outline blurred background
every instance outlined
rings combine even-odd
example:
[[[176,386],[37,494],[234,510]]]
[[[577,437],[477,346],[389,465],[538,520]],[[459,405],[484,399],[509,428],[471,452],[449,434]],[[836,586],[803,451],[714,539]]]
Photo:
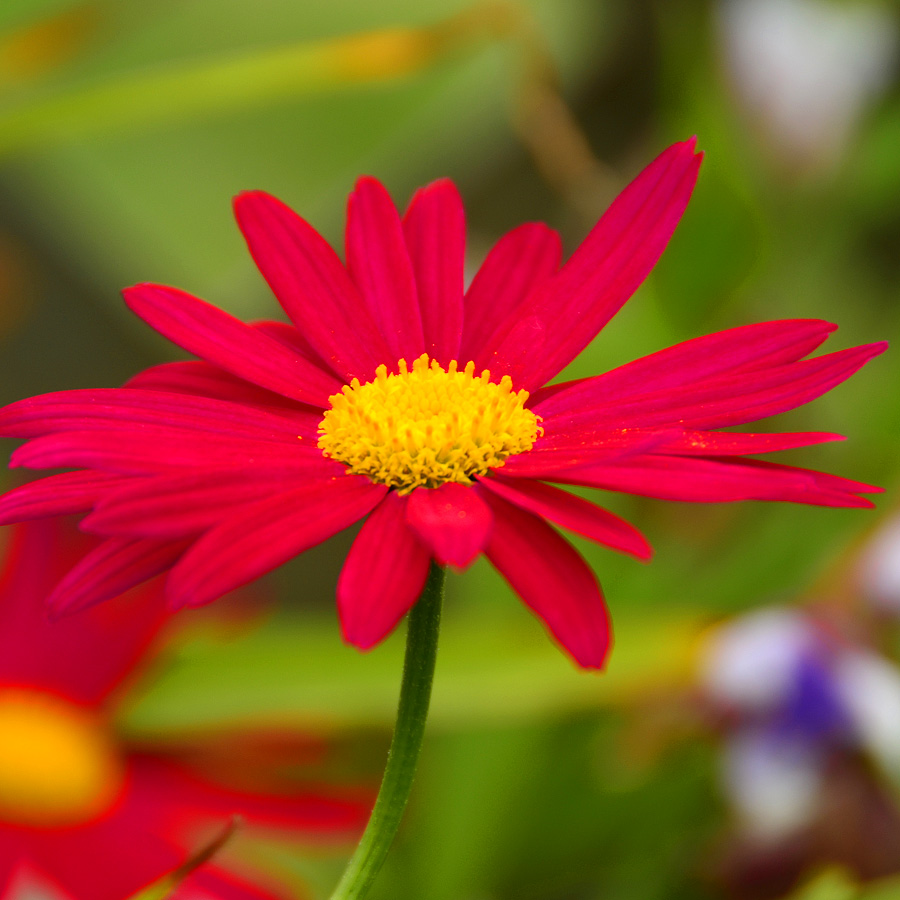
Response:
[[[688,212],[653,276],[565,375],[580,378],[699,334],[766,319],[816,316],[841,325],[830,349],[897,337],[900,318],[900,9],[878,0],[538,0],[472,3],[455,0],[332,0],[324,4],[269,0],[5,0],[0,6],[0,401],[63,388],[112,386],[177,352],[126,311],[118,290],[143,280],[177,285],[248,319],[274,317],[277,308],[231,220],[230,197],[243,189],[264,188],[289,203],[340,248],[346,195],[363,172],[382,178],[402,207],[415,187],[443,175],[454,178],[467,205],[471,273],[500,234],[525,220],[543,220],[560,230],[571,252],[619,189],[668,144],[696,133],[707,156]],[[575,540],[599,574],[613,613],[617,641],[606,674],[576,672],[487,564],[451,578],[429,735],[407,820],[373,897],[425,900],[549,900],[900,896],[900,658],[900,532],[889,516],[898,505],[899,356],[892,350],[829,395],[773,424],[779,430],[837,431],[849,440],[780,455],[783,460],[886,486],[876,511],[755,504],[702,506],[605,495],[602,501],[640,527],[657,550],[649,567]],[[376,785],[384,762],[399,684],[402,633],[365,656],[341,645],[333,600],[336,575],[352,536],[346,533],[286,567],[226,617],[198,613],[125,706],[119,726],[131,743],[182,747],[196,739],[228,749],[239,734],[257,733],[290,775],[289,746],[324,745],[313,757],[323,776],[357,785]],[[238,836],[230,850],[294,883],[303,896],[325,897],[339,874],[345,849],[306,850]]]

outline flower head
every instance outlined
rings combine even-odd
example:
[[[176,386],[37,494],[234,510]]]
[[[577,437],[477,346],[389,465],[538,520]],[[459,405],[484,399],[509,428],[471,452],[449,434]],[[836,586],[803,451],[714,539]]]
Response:
[[[41,603],[57,578],[73,563],[70,537],[53,522],[27,524],[15,530],[0,584],[0,898],[19,896],[20,879],[38,879],[69,900],[123,900],[180,865],[212,826],[220,827],[234,814],[242,815],[249,826],[262,826],[311,839],[350,837],[363,824],[367,811],[363,804],[311,791],[285,798],[236,790],[207,781],[167,756],[131,752],[114,731],[115,700],[129,676],[147,656],[151,644],[168,616],[160,592],[152,586],[60,622],[48,623]],[[279,894],[252,885],[226,866],[206,864],[189,877],[178,897],[239,900],[274,900]]]
[[[255,191],[236,198],[236,216],[251,253],[291,322],[244,323],[182,291],[147,283],[126,290],[126,304],[156,330],[201,359],[152,367],[120,389],[58,393],[21,401],[0,412],[0,434],[33,439],[14,453],[13,466],[76,468],[12,492],[0,501],[0,521],[91,510],[82,526],[108,540],[64,578],[49,601],[58,610],[84,607],[165,570],[172,605],[201,605],[261,575],[360,519],[366,520],[348,555],[338,585],[338,608],[346,641],[366,649],[388,634],[419,596],[431,560],[463,569],[483,552],[582,667],[602,667],[610,642],[607,613],[596,577],[549,522],[641,559],[651,554],[645,539],[627,522],[548,481],[688,501],[782,500],[833,506],[869,506],[858,494],[875,488],[839,477],[745,458],[837,438],[829,433],[759,434],[720,431],[794,408],[832,389],[885,347],[880,343],[804,360],[835,327],[820,320],[788,320],[745,326],[680,344],[593,378],[545,387],[589,343],[636,289],[662,253],[688,202],[701,161],[691,140],[670,147],[626,188],[563,267],[558,235],[541,224],[524,224],[498,241],[466,291],[463,286],[465,227],[461,201],[451,182],[441,180],[417,192],[402,218],[379,182],[363,177],[349,200],[345,263],[305,221],[270,195]]]

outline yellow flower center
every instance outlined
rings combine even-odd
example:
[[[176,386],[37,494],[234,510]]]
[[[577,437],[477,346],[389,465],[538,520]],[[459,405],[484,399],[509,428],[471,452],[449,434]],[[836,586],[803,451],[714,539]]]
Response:
[[[94,714],[53,695],[33,690],[0,687],[0,821],[20,825],[46,827],[61,827],[86,821],[106,810],[117,796],[124,777],[123,765],[110,738]]]
[[[451,361],[447,370],[424,354],[414,361],[411,372],[402,358],[398,363],[399,373],[389,375],[384,365],[377,367],[375,380],[362,384],[356,379],[330,398],[331,407],[320,422],[318,446],[324,455],[343,463],[352,471],[406,493],[419,486],[433,488],[450,481],[469,485],[474,477],[502,465],[508,456],[530,450],[541,430],[538,416],[524,406],[529,395],[526,390],[514,391],[508,375],[495,384],[486,370],[476,377],[472,361],[460,372],[456,361]]]

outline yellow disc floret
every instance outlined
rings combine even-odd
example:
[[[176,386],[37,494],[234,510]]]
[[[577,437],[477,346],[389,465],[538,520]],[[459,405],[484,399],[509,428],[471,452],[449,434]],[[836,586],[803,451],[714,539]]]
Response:
[[[0,687],[0,822],[39,827],[61,827],[88,821],[111,806],[122,785],[123,767],[113,743],[93,713],[54,695],[28,689]]]
[[[515,391],[508,375],[493,383],[487,370],[476,376],[472,361],[461,372],[455,360],[446,369],[423,353],[409,370],[405,360],[399,360],[398,372],[389,374],[384,365],[377,367],[375,380],[361,384],[357,379],[330,398],[331,407],[320,422],[318,446],[326,456],[344,463],[352,473],[368,475],[373,481],[407,492],[418,486],[433,488],[447,482],[470,484],[473,478],[501,465],[509,456],[530,450],[541,431],[538,416],[524,406],[529,394],[526,390]]]

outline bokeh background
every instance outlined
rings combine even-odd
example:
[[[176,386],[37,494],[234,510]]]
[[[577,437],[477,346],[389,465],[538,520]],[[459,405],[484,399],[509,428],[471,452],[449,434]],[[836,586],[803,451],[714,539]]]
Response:
[[[331,0],[327,4],[267,0],[4,0],[0,5],[0,400],[51,390],[117,385],[143,367],[179,356],[124,308],[118,289],[144,279],[177,285],[248,319],[273,317],[277,308],[232,222],[229,198],[240,190],[262,188],[284,199],[340,247],[346,196],[359,173],[379,176],[402,206],[416,186],[443,175],[456,180],[468,208],[470,272],[502,233],[525,220],[543,220],[560,230],[571,252],[618,190],[670,142],[696,134],[707,155],[688,213],[649,281],[565,375],[584,376],[700,334],[764,319],[817,317],[840,323],[833,349],[897,336],[900,319],[900,11],[876,0],[567,0],[469,4],[458,0]],[[781,455],[786,460],[886,486],[876,511],[754,504],[703,506],[604,496],[604,502],[643,529],[657,550],[649,567],[575,540],[601,577],[616,624],[616,645],[605,675],[578,673],[486,564],[451,578],[427,745],[407,821],[373,897],[425,900],[564,900],[806,896],[900,896],[891,874],[900,871],[900,737],[874,754],[861,738],[821,739],[811,791],[792,815],[790,786],[774,794],[783,816],[762,820],[739,799],[766,787],[736,781],[727,746],[747,718],[734,696],[718,697],[708,646],[720,624],[756,607],[803,605],[818,627],[884,662],[882,717],[900,723],[897,675],[900,538],[882,530],[897,502],[900,357],[891,350],[831,394],[779,420],[777,429],[839,431],[849,440]],[[351,535],[345,534],[290,564],[225,617],[197,614],[126,708],[120,727],[130,740],[173,746],[213,738],[226,752],[238,735],[257,734],[291,774],[288,747],[316,743],[313,770],[338,782],[375,785],[384,762],[399,681],[402,633],[365,656],[340,644],[333,589]],[[238,837],[229,850],[296,882],[298,894],[325,897],[340,871],[344,850],[313,851]]]

